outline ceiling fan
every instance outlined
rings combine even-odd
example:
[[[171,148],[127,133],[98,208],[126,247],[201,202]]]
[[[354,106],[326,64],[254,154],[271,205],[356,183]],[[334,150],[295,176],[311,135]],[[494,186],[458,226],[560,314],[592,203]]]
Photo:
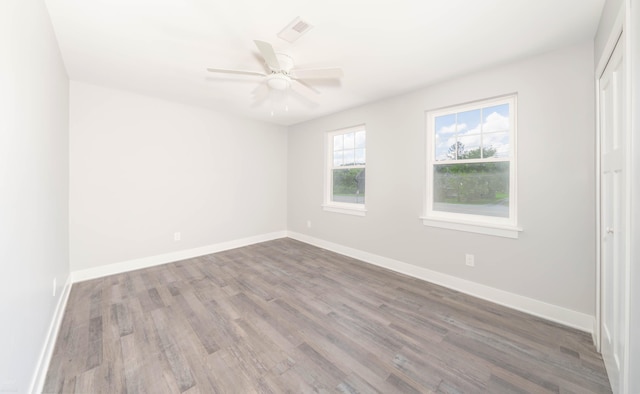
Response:
[[[270,43],[258,40],[254,40],[255,44],[269,69],[269,73],[254,71],[224,69],[212,68],[207,68],[208,72],[219,73],[248,75],[263,77],[265,83],[258,86],[254,93],[256,100],[261,100],[265,98],[271,90],[283,92],[289,89],[308,98],[310,91],[319,94],[320,92],[309,84],[306,80],[327,79],[340,79],[343,75],[342,69],[337,67],[330,68],[298,69],[294,67],[294,60],[290,55],[280,52],[276,52]]]

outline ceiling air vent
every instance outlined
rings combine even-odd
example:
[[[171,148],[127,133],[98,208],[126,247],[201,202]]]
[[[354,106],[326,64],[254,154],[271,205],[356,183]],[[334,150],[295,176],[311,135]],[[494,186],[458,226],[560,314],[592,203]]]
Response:
[[[314,27],[299,17],[297,17],[290,23],[279,33],[278,32],[278,37],[288,42],[292,43],[309,30]]]

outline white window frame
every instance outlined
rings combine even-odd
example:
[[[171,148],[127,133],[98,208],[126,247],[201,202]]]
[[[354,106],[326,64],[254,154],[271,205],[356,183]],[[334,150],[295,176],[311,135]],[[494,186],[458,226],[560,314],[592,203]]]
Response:
[[[497,97],[439,109],[426,111],[426,181],[424,207],[424,214],[421,218],[424,225],[429,226],[511,238],[518,238],[519,232],[523,230],[517,226],[517,167],[516,142],[517,94],[511,94],[505,96]],[[439,211],[434,210],[434,165],[441,164],[483,163],[482,162],[510,162],[509,183],[509,218]],[[436,117],[494,106],[508,103],[510,107],[509,116],[509,156],[505,158],[493,158],[435,161],[435,121]]]
[[[334,136],[341,134],[346,134],[359,131],[365,131],[366,137],[366,128],[364,124],[359,125],[337,130],[326,132],[325,139],[325,156],[324,197],[324,201],[321,208],[325,211],[360,216],[365,216],[367,211],[365,207],[366,201],[366,193],[365,196],[365,204],[341,202],[336,202],[332,200],[333,174],[333,169],[361,168],[366,169],[366,155],[364,165],[343,166],[333,167],[333,146]],[[365,155],[367,154],[366,149],[366,138],[365,141]]]

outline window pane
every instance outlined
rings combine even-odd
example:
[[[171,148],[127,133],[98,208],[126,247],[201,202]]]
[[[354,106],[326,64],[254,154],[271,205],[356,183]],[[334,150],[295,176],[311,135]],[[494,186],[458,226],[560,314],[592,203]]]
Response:
[[[333,166],[335,167],[344,165],[343,164],[343,151],[333,152]]]
[[[364,165],[366,162],[365,153],[365,149],[356,149],[355,152],[355,163],[358,165]]]
[[[448,150],[451,145],[455,144],[456,140],[455,138],[456,132],[456,115],[453,114],[435,117],[435,160],[439,161],[451,159],[448,155]]]
[[[455,142],[447,148],[447,159],[451,160],[455,160],[464,158],[464,144],[456,139],[451,139]]]
[[[343,135],[341,134],[339,135],[335,135],[333,138],[333,150],[335,151],[342,150],[343,148]]]
[[[434,196],[433,211],[439,211],[499,217],[509,217],[509,162],[499,162],[497,163],[450,164],[434,165]]]
[[[344,164],[342,164],[346,166],[349,165],[354,165],[355,155],[355,153],[353,149],[349,149],[351,150],[345,150],[344,153]]]
[[[358,148],[365,148],[366,136],[365,131],[360,131],[355,133],[355,147]]]
[[[481,112],[480,108],[475,110],[461,112],[457,114],[457,125],[456,129],[458,134],[463,135],[475,133],[480,133],[481,117]]]
[[[338,169],[332,170],[332,201],[336,202],[340,202],[364,204],[365,200],[365,169]]]
[[[509,132],[499,132],[497,133],[493,133],[483,134],[483,149],[484,157],[488,157],[505,158],[509,157],[510,151],[509,136]]]
[[[343,135],[344,137],[344,149],[353,149],[355,144],[355,134],[353,133],[348,133]]]
[[[455,154],[452,156],[450,156],[449,148],[457,142],[455,136],[451,136],[446,140],[440,141],[436,138],[436,145],[435,160],[438,161],[446,160],[455,159]]]
[[[468,136],[463,136],[459,137],[459,148],[458,159],[477,159],[481,157],[480,150],[480,142],[481,140],[480,135],[470,135]]]
[[[435,117],[435,126],[436,134],[448,136],[448,135],[455,134],[456,130],[456,114],[449,114]]]
[[[509,128],[509,103],[500,105],[489,107],[483,109],[483,132],[503,131],[507,131]]]

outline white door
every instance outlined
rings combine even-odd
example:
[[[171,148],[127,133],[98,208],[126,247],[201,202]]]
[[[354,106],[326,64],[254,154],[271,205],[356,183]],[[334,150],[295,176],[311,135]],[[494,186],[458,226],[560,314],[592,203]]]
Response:
[[[601,284],[601,312],[601,351],[614,394],[622,391],[626,344],[625,331],[627,322],[626,309],[626,255],[625,238],[627,211],[626,213],[626,170],[625,152],[627,141],[625,141],[625,90],[623,53],[624,45],[622,37],[618,42],[599,81],[599,98],[601,174]]]

